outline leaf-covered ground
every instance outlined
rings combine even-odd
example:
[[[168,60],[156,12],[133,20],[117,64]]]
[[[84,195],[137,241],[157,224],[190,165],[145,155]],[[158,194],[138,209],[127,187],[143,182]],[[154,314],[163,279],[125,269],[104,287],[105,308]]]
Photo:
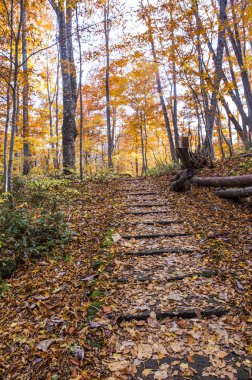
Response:
[[[181,194],[169,192],[171,175],[142,180],[121,179],[98,185],[90,184],[81,197],[68,207],[69,220],[77,234],[75,240],[61,253],[66,259],[50,258],[31,263],[17,271],[9,283],[10,289],[1,300],[1,312],[0,331],[2,336],[0,370],[3,379],[93,379],[140,379],[154,380],[165,379],[220,379],[247,380],[251,378],[252,350],[251,277],[251,244],[252,230],[251,207],[249,202],[233,203],[216,197],[211,189],[194,189]],[[201,175],[228,174],[244,174],[251,170],[251,161],[246,158],[229,160],[225,165],[219,163],[216,168],[202,170]],[[161,249],[168,252],[142,255],[135,252],[157,251]],[[129,236],[145,235],[137,239]],[[166,313],[180,314],[167,317]],[[173,222],[167,225],[159,221]],[[159,237],[147,237],[158,233]],[[148,192],[153,194],[134,195]],[[211,315],[205,316],[207,310]]]
[[[109,258],[102,246],[109,226],[112,209],[116,206],[113,194],[113,184],[90,184],[78,188],[80,195],[69,202],[67,198],[63,208],[67,214],[69,225],[76,235],[71,243],[43,259],[30,261],[20,267],[2,288],[5,295],[0,298],[0,332],[1,336],[0,347],[0,379],[66,379],[75,378],[80,372],[86,373],[83,358],[88,362],[88,355],[85,351],[96,349],[96,343],[89,335],[88,320],[99,311],[101,304],[95,300],[94,288],[98,286],[98,277],[106,268],[109,264]],[[87,279],[91,276],[94,281]],[[74,190],[78,185],[73,185]]]

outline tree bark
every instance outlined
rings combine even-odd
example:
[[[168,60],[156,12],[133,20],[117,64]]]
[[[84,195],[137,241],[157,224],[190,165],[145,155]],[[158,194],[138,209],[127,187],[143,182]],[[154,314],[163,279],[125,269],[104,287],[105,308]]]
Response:
[[[63,100],[63,114],[62,137],[63,159],[63,170],[65,174],[70,174],[75,168],[75,141],[77,136],[77,132],[75,119],[77,96],[76,74],[73,54],[72,33],[72,21],[73,9],[69,1],[65,2],[59,2],[58,6],[54,0],[49,0],[56,14],[59,31],[59,39],[58,37],[60,55],[62,78]]]
[[[29,174],[31,169],[31,155],[29,139],[29,75],[28,71],[27,48],[27,0],[23,0],[22,12],[23,16],[22,27],[22,49],[23,71],[23,129],[23,175]]]
[[[23,19],[22,10],[23,12],[23,0],[20,0],[19,19],[18,24],[17,31],[14,37],[14,69],[13,74],[12,97],[12,110],[11,133],[10,139],[9,156],[8,166],[7,189],[8,192],[12,193],[13,188],[12,184],[13,174],[13,167],[14,147],[16,131],[17,107],[17,95],[18,85],[19,63],[19,48],[18,50],[21,35],[21,31]]]
[[[238,199],[252,196],[252,187],[247,187],[245,188],[240,189],[236,189],[220,190],[215,192],[215,194],[223,198],[232,199]]]
[[[82,54],[81,41],[79,29],[78,10],[77,6],[76,9],[76,17],[77,33],[77,37],[79,52],[79,95],[80,115],[80,143],[79,152],[80,156],[79,160],[80,166],[80,180],[83,181],[83,106],[82,85]]]
[[[213,136],[214,124],[216,114],[217,106],[217,97],[219,92],[220,84],[222,76],[222,66],[224,50],[225,42],[225,26],[227,17],[226,12],[227,0],[219,0],[219,21],[220,21],[218,33],[218,38],[216,54],[214,51],[213,59],[215,67],[215,79],[213,82],[213,88],[211,96],[210,105],[205,107],[206,123],[206,136],[204,140],[204,150],[206,155],[213,158],[213,147],[212,140]],[[199,28],[204,30],[198,11],[198,7],[196,5],[195,15],[196,21]],[[208,46],[210,43],[212,51],[213,49],[210,41],[208,39]]]
[[[106,106],[107,128],[108,151],[108,167],[109,169],[113,169],[113,143],[111,125],[111,116],[110,93],[110,45],[109,47],[110,39],[110,22],[109,18],[110,6],[109,0],[106,0],[105,4],[104,5],[104,32],[105,38],[106,60],[106,72],[105,76],[106,94]]]
[[[6,117],[5,121],[4,140],[4,192],[8,192],[8,133],[10,118],[10,112],[11,104],[10,106],[11,94],[11,84],[10,86],[12,76],[13,68],[13,35],[13,0],[11,0],[9,22],[9,26],[11,30],[10,37],[10,44],[9,57],[10,63],[8,77],[7,89],[6,98]]]
[[[201,177],[193,176],[192,170],[188,169],[182,171],[178,173],[171,185],[171,190],[176,191],[182,191],[191,185],[203,187],[215,187],[213,188],[222,187],[228,188],[237,187],[245,187],[252,186],[252,175],[235,176],[225,177]]]
[[[163,89],[159,70],[157,57],[154,38],[153,33],[153,28],[151,24],[151,20],[149,14],[148,16],[148,12],[146,12],[146,16],[143,16],[147,27],[148,28],[149,40],[151,47],[151,48],[153,59],[155,66],[155,73],[158,93],[163,114],[166,129],[168,137],[170,149],[171,157],[173,161],[176,161],[176,157],[174,141],[173,138],[170,123],[163,93]],[[141,4],[144,9],[144,7],[143,2],[141,0]]]

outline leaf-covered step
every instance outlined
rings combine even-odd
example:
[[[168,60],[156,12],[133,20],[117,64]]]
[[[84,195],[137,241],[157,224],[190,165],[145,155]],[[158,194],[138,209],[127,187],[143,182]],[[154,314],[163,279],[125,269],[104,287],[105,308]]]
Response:
[[[139,224],[148,225],[166,225],[177,224],[181,224],[185,222],[182,220],[170,220],[166,221],[162,220],[158,220],[156,221],[140,221],[134,222],[128,221],[124,222],[125,224],[134,225],[141,225]]]
[[[149,210],[151,211],[129,211],[124,213],[123,215],[142,215],[159,214],[167,213],[170,211],[168,210],[161,210],[155,211]]]
[[[127,204],[127,207],[137,207],[141,208],[148,207],[163,207],[168,205],[164,203],[149,204],[147,202],[146,204],[142,203],[144,204]]]
[[[141,276],[136,276],[134,279],[120,278],[116,281],[122,283],[127,283],[131,280],[135,281],[136,282],[149,282],[153,281],[158,282],[168,282],[179,281],[187,278],[196,277],[211,277],[216,276],[217,272],[210,269],[206,269],[203,271],[199,272],[189,273],[181,275],[173,276],[169,277],[165,276],[162,278],[155,278],[150,274],[151,275]]]
[[[138,196],[153,195],[157,195],[157,192],[148,191],[146,192],[134,192],[127,194],[130,196]]]
[[[157,249],[142,251],[140,251],[126,252],[125,255],[147,256],[151,256],[160,255],[171,253],[193,253],[194,251],[193,249],[189,248],[162,248],[161,249]]]
[[[206,317],[215,316],[220,317],[226,315],[230,309],[221,307],[213,308],[209,307],[201,310],[195,309],[177,310],[173,310],[161,312],[155,312],[157,320],[162,320],[166,318],[181,318],[183,319],[198,318],[198,319]],[[133,314],[135,315],[127,314],[123,314],[118,317],[117,322],[120,323],[124,321],[131,321],[135,320],[139,321],[143,320],[144,321],[150,318],[150,312],[143,312],[145,313]]]
[[[181,237],[193,236],[189,233],[161,233],[159,234],[151,234],[133,235],[124,235],[123,234],[122,239],[130,240],[131,239],[150,239],[162,237],[170,238]]]

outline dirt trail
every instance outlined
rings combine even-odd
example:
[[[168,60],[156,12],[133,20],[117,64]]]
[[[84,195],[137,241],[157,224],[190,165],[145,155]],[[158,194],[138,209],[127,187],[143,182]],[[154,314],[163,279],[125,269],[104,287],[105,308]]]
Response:
[[[109,282],[109,289],[106,308],[111,312],[110,318],[114,319],[113,331],[102,350],[103,364],[110,374],[106,378],[110,380],[119,379],[170,379],[174,380],[191,379],[234,379],[245,380],[251,378],[251,361],[246,352],[247,338],[251,333],[246,325],[242,323],[242,318],[234,302],[236,296],[232,287],[209,266],[207,254],[201,250],[196,236],[196,232],[190,229],[190,221],[179,218],[177,206],[160,195],[153,179],[129,180],[121,182],[119,189],[124,195],[123,211],[118,215],[115,224],[116,231],[122,238],[116,245],[115,265],[112,278]]]

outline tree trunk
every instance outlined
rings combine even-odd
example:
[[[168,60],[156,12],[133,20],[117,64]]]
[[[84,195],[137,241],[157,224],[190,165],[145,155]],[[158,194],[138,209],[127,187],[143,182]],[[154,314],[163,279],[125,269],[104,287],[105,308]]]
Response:
[[[62,137],[63,161],[63,170],[65,174],[70,174],[75,168],[75,142],[77,135],[75,119],[77,95],[76,84],[76,76],[73,53],[72,34],[72,19],[73,9],[70,3],[67,0],[66,7],[63,1],[58,6],[54,0],[49,0],[56,13],[59,31],[59,40],[58,38],[59,46],[62,77],[63,99],[63,114]]]
[[[219,21],[220,19],[218,35],[217,50],[215,54],[211,43],[208,39],[208,45],[210,49],[213,53],[213,59],[215,67],[215,79],[213,83],[213,88],[211,96],[210,105],[206,104],[205,103],[206,126],[206,136],[204,142],[204,151],[206,155],[213,158],[213,153],[214,155],[212,140],[213,136],[214,124],[216,114],[217,106],[217,97],[219,92],[220,84],[222,76],[222,66],[224,50],[225,42],[225,24],[227,16],[226,13],[227,0],[219,0]],[[202,22],[199,15],[197,6],[196,5],[195,16],[196,20],[198,29],[203,29]]]
[[[28,71],[27,52],[27,0],[23,0],[22,12],[23,16],[22,29],[22,48],[23,70],[23,128],[23,175],[26,175],[30,173],[31,165],[31,154],[29,140],[29,75]]]
[[[60,160],[59,141],[59,107],[58,103],[59,97],[59,71],[60,67],[59,50],[58,43],[57,46],[58,53],[57,62],[57,67],[56,80],[55,99],[55,126],[56,140],[55,159],[55,168],[58,170],[60,170]]]
[[[220,109],[218,108],[217,124],[219,140],[220,148],[222,159],[226,158],[225,157],[225,152],[223,146],[223,136],[222,132],[221,117]]]
[[[178,148],[179,146],[179,141],[178,120],[178,108],[177,87],[177,75],[176,60],[175,51],[176,53],[175,44],[174,23],[172,10],[170,11],[171,21],[171,26],[170,24],[171,32],[171,40],[172,50],[172,71],[173,91],[173,110],[172,114],[175,143],[175,147]]]
[[[8,79],[7,87],[6,102],[6,117],[5,121],[4,140],[4,192],[8,192],[8,133],[10,118],[10,109],[11,91],[11,87],[10,85],[12,76],[13,66],[13,50],[12,52],[13,46],[13,35],[11,32],[10,39],[10,49],[9,51],[10,63]],[[10,28],[12,28],[13,22],[13,0],[11,0],[10,15]]]
[[[76,8],[76,18],[77,32],[77,36],[79,52],[79,94],[80,114],[80,146],[79,150],[80,158],[80,180],[83,181],[83,106],[82,85],[82,52],[80,35],[79,28],[78,12],[78,8]]]
[[[23,17],[22,13],[23,9],[23,0],[20,0],[19,19],[18,27],[17,32],[14,38],[14,71],[13,75],[12,96],[12,112],[11,133],[10,140],[9,155],[8,168],[7,187],[7,191],[11,193],[12,191],[13,167],[14,148],[16,129],[17,107],[17,94],[18,84],[19,62],[19,48],[18,50],[20,40]]]
[[[155,43],[153,35],[153,28],[151,24],[151,20],[150,17],[146,11],[146,16],[144,16],[144,18],[147,28],[148,28],[149,40],[151,47],[152,54],[155,66],[155,72],[157,87],[158,95],[159,93],[160,102],[163,114],[165,125],[168,137],[170,149],[171,157],[174,162],[176,159],[175,147],[173,138],[169,119],[167,109],[164,98],[163,91],[159,69],[158,64],[157,56],[156,52]],[[144,9],[144,6],[142,2],[141,0],[141,4]]]
[[[109,43],[110,33],[109,6],[109,0],[106,0],[105,4],[104,5],[104,31],[105,37],[106,59],[106,72],[105,76],[106,92],[106,109],[107,125],[107,129],[108,151],[108,167],[109,169],[113,169],[113,144],[111,126],[111,116],[110,93],[110,82],[109,84],[110,76],[110,48]]]

